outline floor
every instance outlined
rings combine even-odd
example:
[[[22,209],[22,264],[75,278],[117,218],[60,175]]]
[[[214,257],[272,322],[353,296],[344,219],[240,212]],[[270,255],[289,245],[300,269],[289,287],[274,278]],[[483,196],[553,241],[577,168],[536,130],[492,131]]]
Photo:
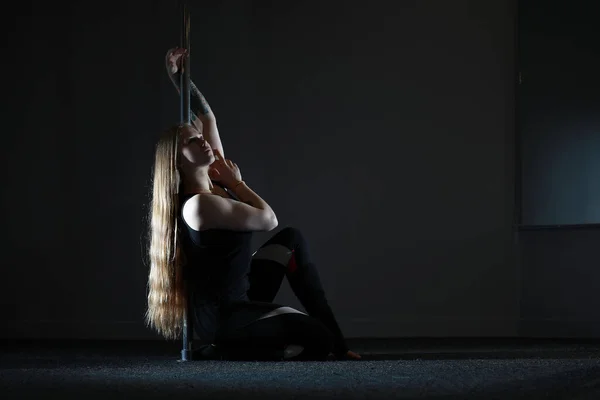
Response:
[[[169,397],[203,399],[321,399],[330,398],[353,399],[410,399],[600,399],[600,341],[473,339],[349,339],[350,347],[364,356],[362,361],[295,362],[202,361],[179,362],[179,342],[136,341],[0,341],[0,399],[48,398],[99,399],[162,398]]]

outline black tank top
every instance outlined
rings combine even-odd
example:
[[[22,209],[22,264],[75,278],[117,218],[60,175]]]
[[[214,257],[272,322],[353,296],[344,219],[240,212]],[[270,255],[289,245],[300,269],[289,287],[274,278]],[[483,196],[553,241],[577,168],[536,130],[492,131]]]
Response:
[[[184,204],[193,194],[183,196],[180,200],[180,229],[182,249],[185,256],[184,273],[191,291],[195,319],[194,324],[195,329],[203,343],[212,343],[215,333],[219,326],[221,312],[228,303],[242,301],[248,301],[247,292],[249,285],[247,276],[252,255],[252,232],[246,232],[217,229],[212,229],[197,231],[191,228],[184,220],[182,214]]]

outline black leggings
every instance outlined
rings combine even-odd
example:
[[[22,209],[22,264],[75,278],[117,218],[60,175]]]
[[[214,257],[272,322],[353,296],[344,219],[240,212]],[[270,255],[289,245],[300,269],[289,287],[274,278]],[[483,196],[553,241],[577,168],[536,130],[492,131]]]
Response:
[[[248,358],[261,359],[278,358],[282,349],[287,345],[301,345],[305,350],[293,359],[325,359],[331,351],[340,358],[348,351],[345,341],[324,293],[315,264],[310,259],[306,242],[300,231],[294,228],[285,228],[272,237],[254,254],[248,276],[250,285],[247,293],[250,301],[231,304],[223,310],[222,324],[216,336],[215,345],[227,353],[230,358]],[[261,316],[283,306],[272,303],[280,287],[284,277],[287,276],[290,286],[308,314],[300,313],[286,313],[260,319]]]

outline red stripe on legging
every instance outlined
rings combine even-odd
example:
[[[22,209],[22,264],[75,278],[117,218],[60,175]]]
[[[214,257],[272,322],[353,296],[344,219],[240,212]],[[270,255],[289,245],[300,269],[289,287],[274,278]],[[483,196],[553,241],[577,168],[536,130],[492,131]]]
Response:
[[[292,273],[296,271],[297,267],[294,250],[292,250],[292,255],[288,264],[287,269],[288,267],[288,272]]]

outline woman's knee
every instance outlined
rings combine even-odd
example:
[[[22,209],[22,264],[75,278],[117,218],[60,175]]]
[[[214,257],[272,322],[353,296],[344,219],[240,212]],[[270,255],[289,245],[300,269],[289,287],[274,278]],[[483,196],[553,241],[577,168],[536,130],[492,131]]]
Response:
[[[299,229],[292,227],[286,227],[277,233],[260,248],[253,256],[254,259],[267,259],[275,261],[293,271],[297,265],[304,265],[310,262],[309,250],[305,239],[302,233]]]
[[[299,245],[305,245],[305,240],[304,236],[299,229],[294,227],[289,226],[284,228],[277,233],[273,239],[278,239],[277,241],[288,243],[295,247]]]

